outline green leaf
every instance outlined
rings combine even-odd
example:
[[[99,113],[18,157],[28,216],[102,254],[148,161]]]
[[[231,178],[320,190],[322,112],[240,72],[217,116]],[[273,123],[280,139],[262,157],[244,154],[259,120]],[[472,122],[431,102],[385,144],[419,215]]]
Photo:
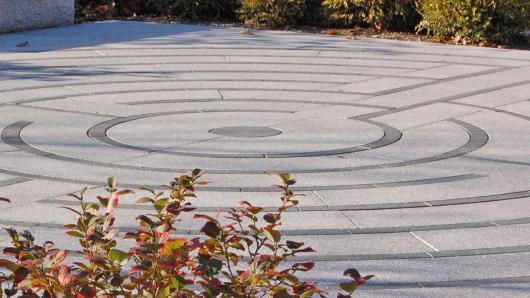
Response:
[[[272,173],[272,175],[278,178],[282,183],[287,184],[291,179],[289,174],[287,173]]]
[[[86,187],[84,187],[84,188],[80,190],[80,196],[81,198],[85,196],[84,195],[86,192],[88,188]]]
[[[115,189],[116,187],[117,180],[116,177],[109,177],[107,180],[107,186],[112,189]]]
[[[267,238],[271,241],[276,243],[280,241],[281,240],[281,236],[280,232],[272,229],[263,229],[263,232]]]
[[[18,266],[14,263],[10,261],[4,259],[0,259],[0,268],[5,268],[12,272],[15,272],[18,268]]]
[[[124,265],[127,263],[130,257],[129,254],[123,251],[116,249],[111,249],[108,254],[108,259],[113,262],[116,263],[117,263],[123,266]]]
[[[170,199],[164,198],[162,199],[160,199],[154,202],[154,206],[157,211],[160,212],[162,211],[167,204],[169,200]]]
[[[351,293],[355,291],[358,285],[357,284],[355,281],[350,281],[352,282],[344,282],[339,284],[340,288],[345,291],[349,293]]]
[[[195,178],[197,178],[203,175],[203,171],[200,169],[194,169],[192,172],[192,176]]]
[[[304,242],[287,241],[286,240],[286,244],[289,249],[297,249],[301,248],[304,244]]]
[[[345,270],[343,274],[345,276],[352,277],[350,278],[356,279],[361,278],[359,271],[353,268],[348,268],[350,269]]]
[[[153,189],[145,187],[141,187],[138,189],[149,192],[153,195],[155,195],[155,191]]]
[[[70,236],[81,238],[84,238],[84,236],[81,232],[77,231],[68,231],[64,233]]]
[[[178,276],[171,276],[171,287],[174,289],[178,289],[182,286],[185,281],[184,282],[179,279],[182,279],[182,277]]]
[[[152,227],[154,226],[154,222],[148,217],[145,215],[141,215],[135,218],[141,222],[140,224],[145,226]]]
[[[82,214],[78,211],[70,207],[62,206],[60,208],[66,209],[75,213],[80,216],[82,216]]]
[[[154,202],[154,200],[148,197],[142,197],[138,199],[134,202],[137,204],[152,203]]]
[[[309,298],[313,297],[314,293],[315,294],[321,293],[321,291],[317,289],[310,289],[312,290],[308,290],[304,292],[300,295],[300,298]]]

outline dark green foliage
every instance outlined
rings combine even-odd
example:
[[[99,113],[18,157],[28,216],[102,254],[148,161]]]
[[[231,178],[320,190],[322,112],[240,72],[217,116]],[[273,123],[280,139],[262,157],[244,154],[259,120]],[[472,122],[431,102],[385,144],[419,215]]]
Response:
[[[319,26],[324,25],[325,20],[326,16],[322,0],[305,0],[305,10],[300,22],[302,25],[306,25]]]
[[[240,19],[246,24],[261,27],[274,28],[284,26],[291,26],[297,24],[303,17],[305,9],[305,0],[241,0],[241,7],[239,11]]]
[[[201,20],[212,19],[236,20],[236,14],[239,7],[239,0],[113,0],[76,0],[76,14],[78,18],[92,19],[98,17],[112,16],[117,17],[146,16],[171,16],[188,19],[197,19]]]
[[[511,43],[520,38],[521,32],[529,27],[530,19],[530,1],[526,0],[420,0],[418,3],[418,9],[423,18],[417,29],[432,34],[441,39],[445,39],[452,38],[456,41],[476,43],[488,42],[501,43]]]
[[[355,26],[367,26],[379,29],[388,29],[413,30],[415,26],[419,21],[419,15],[416,10],[414,0],[323,0],[323,5],[327,15],[327,21],[329,25],[346,27]]]
[[[177,17],[189,19],[199,19],[203,20],[208,19],[235,20],[237,16],[236,13],[239,7],[239,0],[174,0],[170,2],[167,8],[168,10],[168,14]]]

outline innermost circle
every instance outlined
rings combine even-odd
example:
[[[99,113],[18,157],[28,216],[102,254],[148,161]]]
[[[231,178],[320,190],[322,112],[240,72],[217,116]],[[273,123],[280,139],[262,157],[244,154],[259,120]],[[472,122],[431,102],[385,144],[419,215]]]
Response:
[[[231,126],[229,127],[224,127],[216,128],[209,130],[209,134],[210,133],[222,136],[234,137],[241,138],[252,138],[273,136],[278,135],[282,133],[282,131],[277,129],[266,127],[242,126]]]

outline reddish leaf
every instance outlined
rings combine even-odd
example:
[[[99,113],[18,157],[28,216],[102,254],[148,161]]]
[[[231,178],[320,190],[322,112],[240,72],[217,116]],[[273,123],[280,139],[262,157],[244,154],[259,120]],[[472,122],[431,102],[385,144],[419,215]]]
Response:
[[[205,223],[205,224],[201,229],[200,231],[206,235],[212,238],[216,238],[220,233],[220,229],[218,225],[215,223],[211,221],[209,221]]]
[[[310,271],[315,265],[315,263],[313,262],[307,262],[305,263],[297,263],[292,266],[293,270],[304,271]]]

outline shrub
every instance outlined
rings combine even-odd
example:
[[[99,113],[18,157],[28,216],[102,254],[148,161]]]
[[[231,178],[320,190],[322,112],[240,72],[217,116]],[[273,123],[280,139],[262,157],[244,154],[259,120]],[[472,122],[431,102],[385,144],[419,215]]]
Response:
[[[241,7],[239,11],[240,19],[246,24],[254,26],[272,28],[294,25],[302,18],[305,10],[305,0],[241,0]]]
[[[520,34],[529,26],[530,18],[530,1],[526,0],[419,0],[418,5],[418,9],[423,19],[418,27],[418,31],[425,31],[432,34],[441,39],[445,39],[452,38],[458,41],[476,43],[488,42],[501,43],[511,43],[520,38]]]
[[[416,9],[416,4],[414,0],[368,0],[369,9],[367,15],[365,15],[364,19],[369,25],[378,29],[414,30],[415,26],[419,23],[420,17]]]
[[[301,19],[300,20],[301,25],[307,25],[318,26],[327,24],[325,23],[326,16],[323,4],[323,0],[305,0],[305,10]]]
[[[332,26],[336,26],[347,27],[355,25],[359,25],[362,18],[361,6],[358,5],[358,1],[354,0],[324,0],[323,4],[327,17],[326,24]]]
[[[210,19],[235,20],[237,19],[236,13],[239,7],[239,0],[170,0],[167,9],[170,15],[182,18],[193,19],[199,19],[203,20]]]
[[[414,0],[324,0],[323,4],[327,14],[329,25],[342,26],[347,27],[356,25],[359,26],[370,26],[379,29],[397,29],[412,30],[419,21],[419,16],[416,10]]]
[[[11,228],[7,229],[13,246],[5,248],[2,252],[10,258],[0,259],[0,267],[8,271],[8,275],[0,273],[0,288],[7,297],[15,296],[32,298],[71,297],[83,298],[138,297],[276,297],[310,297],[317,295],[324,297],[324,293],[315,282],[301,281],[297,275],[301,272],[310,271],[315,265],[311,262],[302,262],[289,266],[284,263],[290,257],[313,250],[302,243],[282,239],[279,229],[283,212],[298,205],[298,195],[292,193],[288,187],[296,182],[287,174],[276,174],[281,182],[281,205],[274,211],[263,214],[263,209],[245,202],[214,217],[197,213],[192,217],[205,222],[201,230],[203,237],[181,238],[173,235],[183,215],[194,210],[189,200],[195,197],[194,188],[205,183],[197,180],[203,175],[199,169],[175,179],[167,186],[168,194],[144,188],[148,196],[141,197],[135,202],[152,204],[153,213],[136,217],[139,225],[135,230],[125,233],[124,239],[132,239],[135,245],[126,252],[117,248],[119,231],[114,226],[114,212],[118,205],[119,197],[133,192],[129,190],[117,190],[115,178],[109,178],[107,187],[108,195],[97,197],[98,203],[87,202],[85,198],[86,188],[71,196],[79,201],[80,209],[65,207],[77,215],[76,223],[64,225],[68,235],[78,238],[81,249],[77,253],[85,257],[82,261],[72,262],[67,260],[68,251],[56,249],[53,243],[48,241],[41,245],[36,244],[33,236],[27,231],[19,232]],[[337,297],[350,297],[356,288],[370,279],[371,275],[362,277],[356,269],[348,269],[343,274],[351,280],[338,284],[345,293]]]
[[[191,19],[214,19],[235,20],[237,11],[239,7],[239,0],[113,0],[76,0],[76,14],[78,18],[84,18],[93,19],[99,17],[110,17],[114,16],[129,17],[134,15],[143,16],[156,16],[160,15]]]
[[[110,5],[115,9],[115,15],[122,16],[145,15],[158,15],[167,13],[167,8],[170,3],[174,1],[171,0],[114,0]]]

